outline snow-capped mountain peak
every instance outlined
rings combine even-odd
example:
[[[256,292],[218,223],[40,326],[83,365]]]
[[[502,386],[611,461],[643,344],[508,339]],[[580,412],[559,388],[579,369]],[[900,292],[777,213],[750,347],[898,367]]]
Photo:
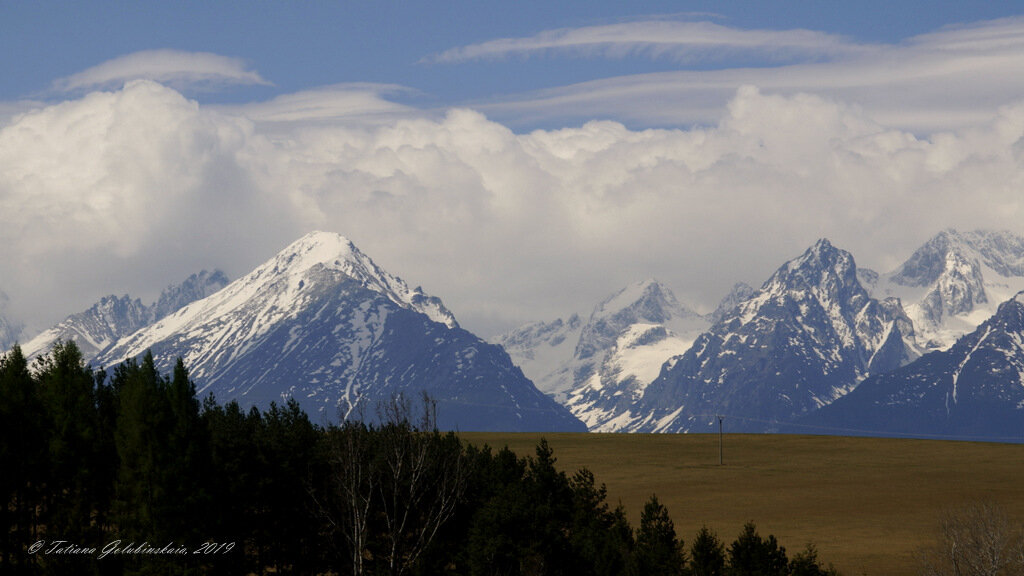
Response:
[[[967,439],[995,438],[1020,440],[1024,415],[1024,293],[1020,293],[999,305],[995,314],[946,350],[932,352],[905,366],[867,379],[851,393],[816,414],[809,415],[802,423],[817,426],[841,427],[845,430],[862,430],[867,434],[939,435]]]
[[[876,291],[899,297],[907,304],[907,311],[928,348],[947,349],[959,337],[971,331],[986,318],[995,312],[997,304],[1008,299],[1024,287],[1024,238],[1006,231],[975,230],[967,233],[947,228],[917,249],[905,263],[884,277]]]
[[[150,351],[160,367],[168,367],[180,356],[188,367],[201,393],[263,405],[293,397],[310,413],[325,418],[371,417],[375,404],[395,395],[425,391],[438,402],[439,426],[463,429],[583,429],[582,423],[535,388],[500,347],[489,345],[460,327],[441,302],[407,286],[401,279],[384,271],[342,235],[318,232],[304,236],[246,275],[204,299],[195,302],[121,340],[97,359],[108,366]]]
[[[218,270],[211,272],[204,270],[191,276],[182,283],[165,288],[156,302],[150,305],[143,304],[141,300],[127,295],[118,296],[112,295],[104,296],[87,310],[69,316],[56,325],[36,335],[21,345],[25,357],[32,358],[48,352],[58,340],[74,341],[88,363],[118,342],[118,340],[171,314],[189,303],[204,298],[222,288],[229,283],[224,273]]]
[[[247,341],[262,335],[281,320],[299,313],[306,302],[317,297],[320,285],[331,285],[338,274],[353,280],[364,288],[380,294],[400,307],[425,314],[429,318],[450,328],[458,327],[456,320],[439,299],[425,295],[420,288],[411,289],[399,278],[384,271],[343,235],[320,231],[310,233],[295,241],[272,258],[215,294],[187,306],[118,343],[117,354],[107,355],[109,360],[117,361],[138,355],[170,335],[186,333],[193,327],[208,325],[212,322],[220,323],[237,338]],[[233,326],[230,319],[238,319],[245,327]],[[198,365],[201,358],[185,358]],[[213,348],[205,346],[206,353],[213,353]],[[217,340],[216,335],[208,335],[212,340]]]
[[[384,295],[399,305],[425,314],[433,320],[453,328],[458,326],[457,320],[438,298],[425,295],[421,287],[411,288],[400,278],[384,271],[344,236],[332,232],[314,231],[295,241],[274,258],[252,272],[249,276],[253,281],[284,275],[292,276],[299,282],[304,282],[301,278],[308,270],[321,266],[327,269],[339,271],[368,288]]]
[[[914,358],[911,332],[897,299],[880,302],[871,298],[859,281],[853,256],[821,239],[802,254],[782,265],[754,294],[731,310],[696,340],[690,350],[663,368],[659,377],[647,387],[635,410],[642,419],[630,425],[637,431],[681,431],[705,429],[713,419],[707,415],[730,413],[740,427],[751,431],[769,429],[772,421],[782,421],[819,408],[850,392],[869,372],[890,370]]]
[[[820,239],[800,256],[788,262],[778,270],[765,285],[773,290],[808,290],[821,300],[835,298],[834,291],[838,289],[852,289],[861,288],[856,273],[856,266],[852,256],[849,252],[835,248],[828,239]]]
[[[567,321],[532,324],[516,329],[498,340],[540,389],[560,400],[593,431],[617,431],[625,429],[634,418],[629,412],[630,405],[658,375],[663,363],[687,350],[694,339],[707,328],[709,320],[680,304],[670,289],[656,280],[648,279],[630,284],[597,304],[585,324],[575,314]]]
[[[619,334],[633,324],[639,322],[659,324],[670,324],[676,319],[688,319],[699,318],[697,314],[680,305],[673,292],[655,279],[647,279],[629,285],[604,300],[595,307],[582,331],[574,356],[576,360],[586,360],[598,352],[614,346]]]

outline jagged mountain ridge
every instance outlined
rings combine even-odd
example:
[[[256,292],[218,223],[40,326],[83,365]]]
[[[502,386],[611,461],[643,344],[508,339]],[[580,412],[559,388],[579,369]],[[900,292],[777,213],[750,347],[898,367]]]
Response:
[[[960,337],[972,331],[995,312],[998,305],[1024,288],[1024,238],[1006,231],[977,230],[968,232],[947,229],[934,236],[918,249],[897,269],[881,277],[871,291],[880,296],[896,296],[902,300],[924,346],[930,349],[947,349]]]
[[[620,417],[658,374],[662,363],[687,349],[694,338],[708,326],[708,320],[679,303],[673,292],[658,280],[649,279],[631,284],[597,304],[584,324],[575,314],[567,321],[529,324],[502,336],[498,341],[540,388],[564,404],[593,431],[619,431],[621,426]]]
[[[209,272],[205,270],[192,275],[180,284],[169,286],[163,290],[157,301],[150,305],[143,304],[141,300],[127,295],[120,296],[108,295],[86,310],[69,316],[55,326],[37,335],[22,345],[22,350],[27,358],[33,358],[49,351],[58,340],[73,341],[79,347],[86,362],[90,362],[128,335],[163,318],[195,300],[203,298],[219,290],[228,284],[227,276],[220,270]]]
[[[914,343],[913,327],[896,299],[881,301],[871,298],[859,281],[853,256],[822,239],[797,258],[784,264],[751,297],[741,303],[697,339],[688,351],[670,361],[632,409],[630,431],[655,432],[683,432],[710,429],[718,413],[743,418],[730,426],[734,430],[763,431],[772,429],[775,422],[784,422],[828,404],[852,390],[869,373],[886,371],[911,361],[919,354]]]
[[[755,294],[756,289],[743,282],[740,282],[735,284],[728,294],[722,299],[716,309],[709,317],[711,324],[716,324],[743,302],[747,300]]]
[[[1024,291],[999,306],[995,314],[947,350],[935,351],[902,368],[868,378],[847,396],[799,421],[792,431],[806,431],[808,427],[843,431],[848,434],[937,436],[967,439],[983,439],[1024,440]]]
[[[586,322],[577,315],[552,322],[529,325],[508,335],[500,342],[542,390],[557,398],[596,431],[682,431],[699,429],[678,419],[703,402],[705,419],[710,413],[709,403],[677,394],[675,410],[648,411],[662,367],[672,372],[690,349],[690,341],[709,346],[715,329],[703,319],[704,326],[684,334],[676,326],[680,317],[700,318],[681,307],[668,289],[653,280],[632,285],[598,304]],[[856,266],[852,275],[871,296],[892,295],[877,302],[877,310],[864,312],[863,318],[880,317],[890,331],[866,330],[860,364],[854,363],[854,384],[826,394],[814,393],[811,408],[801,408],[794,418],[800,418],[848,395],[866,375],[876,375],[886,367],[908,363],[919,351],[914,344],[918,325],[924,325],[925,340],[931,340],[933,349],[943,349],[936,341],[935,334],[970,333],[990,310],[994,310],[1000,297],[1024,281],[1018,272],[1024,259],[1024,239],[1006,232],[945,230],[917,250],[903,265],[885,276]],[[77,341],[89,361],[137,328],[149,326],[180,304],[202,298],[188,282],[167,289],[150,307],[128,296],[104,298],[89,310],[72,317],[77,335],[64,326],[64,338]],[[221,358],[234,357],[239,377],[216,382],[231,395],[248,389],[246,398],[280,399],[289,395],[313,394],[316,411],[330,402],[325,376],[335,372],[336,365],[322,370],[300,358],[304,345],[289,350],[293,361],[312,376],[312,380],[283,393],[249,387],[246,382],[276,367],[266,356],[248,355],[254,349],[243,341],[222,343]],[[459,328],[455,318],[440,302],[383,271],[357,250],[352,258],[343,257],[328,264],[359,284],[401,308],[422,313],[452,329]],[[745,313],[763,293],[739,283],[711,316],[715,326]],[[767,404],[781,400],[767,372],[759,385],[730,395]],[[334,315],[333,320],[355,326],[387,322],[391,311],[368,305],[366,317]],[[730,413],[751,415],[760,422],[750,426],[750,430],[775,429],[769,422],[785,422],[786,414],[759,415],[730,401]],[[365,338],[387,347],[399,344],[423,346],[426,342],[371,330]],[[456,366],[467,342],[434,334],[434,342],[450,345],[444,355]],[[393,374],[393,367],[371,353],[358,363],[361,369]],[[805,346],[797,356],[840,357],[831,347]],[[327,316],[303,317],[321,332],[328,330]],[[276,337],[280,346],[305,337],[296,330]],[[749,356],[742,346],[718,349],[727,356]],[[782,404],[796,405],[793,391],[782,391]],[[367,378],[363,387],[391,384]],[[343,388],[350,398],[359,395],[361,388]],[[803,286],[812,297],[817,285],[808,281]],[[292,305],[286,297],[276,305],[282,310]],[[800,341],[799,331],[790,331],[785,337]],[[37,351],[45,352],[56,338],[52,338]],[[751,338],[739,332],[725,339]],[[412,326],[417,322],[397,321],[395,325]],[[463,398],[464,405],[485,403]],[[99,363],[110,365],[110,357],[103,356]],[[205,273],[189,279],[196,285]],[[282,270],[290,264],[281,260],[277,265]],[[429,364],[435,357],[414,360]],[[260,368],[241,370],[243,363]],[[840,363],[828,366],[822,365],[835,372]],[[367,408],[354,403],[348,410]],[[355,298],[354,286],[345,297]],[[684,396],[690,407],[680,407]],[[819,308],[828,311],[819,297]],[[806,323],[814,331],[817,322]],[[722,393],[715,402],[731,394]]]
[[[465,430],[584,430],[584,426],[562,407],[536,389],[502,350],[463,330],[442,302],[381,269],[344,237],[318,231],[301,238],[255,270],[207,298],[195,302],[120,341],[99,359],[108,366],[151,350],[159,366],[168,366],[181,355],[202,393],[212,392],[220,400],[238,399],[242,404],[263,406],[292,396],[315,418],[331,420],[352,416],[373,418],[377,403],[397,394],[417,394],[426,390],[438,403],[438,422],[442,427]]]

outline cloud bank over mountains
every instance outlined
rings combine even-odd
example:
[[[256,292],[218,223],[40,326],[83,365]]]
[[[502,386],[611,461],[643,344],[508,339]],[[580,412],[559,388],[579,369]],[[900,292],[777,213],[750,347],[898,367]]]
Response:
[[[165,286],[202,268],[223,268],[233,279],[312,228],[341,232],[409,282],[441,297],[463,325],[486,336],[528,320],[560,316],[639,278],[658,276],[685,300],[709,311],[736,281],[756,282],[822,236],[861,258],[857,264],[888,271],[940,228],[995,228],[1024,233],[1024,73],[1024,20],[1010,19],[937,32],[893,46],[857,46],[846,40],[811,34],[827,58],[760,69],[693,70],[603,80],[500,101],[422,109],[399,101],[408,88],[376,84],[341,84],[255,102],[208,104],[186,95],[196,82],[268,83],[239,61],[207,54],[147,53],[125,56],[55,83],[67,96],[29,106],[0,106],[0,195],[0,290],[10,295],[10,309],[32,326],[43,327],[115,290],[150,299]],[[559,121],[551,128],[523,131],[514,127],[532,114]],[[559,31],[552,43],[598,31]],[[614,40],[597,48],[601,57],[615,56]],[[641,128],[633,124],[640,118],[673,127]],[[448,59],[479,58],[468,47]]]

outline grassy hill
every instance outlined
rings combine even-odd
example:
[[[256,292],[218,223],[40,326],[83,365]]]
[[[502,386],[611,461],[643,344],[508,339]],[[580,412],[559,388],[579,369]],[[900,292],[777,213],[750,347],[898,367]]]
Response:
[[[919,440],[782,435],[724,435],[724,465],[719,466],[719,436],[710,435],[580,434],[544,434],[565,472],[587,466],[608,488],[610,503],[623,502],[635,527],[643,504],[654,493],[672,513],[677,532],[688,544],[703,524],[715,530],[727,545],[737,536],[745,522],[754,521],[762,535],[775,534],[791,555],[813,541],[825,563],[830,562],[846,576],[916,574],[918,549],[935,541],[939,515],[946,509],[982,499],[1000,503],[1011,517],[1024,520],[1024,445]],[[520,455],[532,455],[541,434],[462,433],[464,439],[477,445],[507,446]]]

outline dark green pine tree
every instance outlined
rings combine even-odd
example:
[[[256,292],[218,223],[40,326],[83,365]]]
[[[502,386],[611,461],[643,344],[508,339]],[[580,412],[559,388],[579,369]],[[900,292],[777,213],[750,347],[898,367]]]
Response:
[[[129,359],[114,370],[113,385],[120,399],[115,436],[115,442],[120,463],[118,470],[115,509],[119,527],[124,539],[140,541],[155,541],[174,537],[163,522],[162,513],[169,500],[165,479],[169,449],[168,442],[171,426],[171,410],[166,391],[167,385],[157,370],[151,353],[146,352],[141,363]]]
[[[826,568],[822,566],[818,559],[816,547],[812,544],[808,544],[804,551],[796,554],[789,562],[789,576],[837,576],[837,571],[831,567]]]
[[[110,494],[103,466],[106,460],[100,452],[102,446],[94,374],[85,363],[75,342],[57,342],[48,355],[37,358],[35,366],[35,377],[46,416],[48,459],[46,482],[39,504],[47,538],[65,540],[81,546],[101,545],[104,538],[104,527],[97,520],[96,512]],[[96,562],[53,555],[41,558],[46,574],[85,574],[97,570]]]
[[[713,531],[704,526],[693,541],[690,551],[689,568],[692,576],[723,576],[725,572],[726,557],[724,545]]]
[[[685,574],[686,558],[682,542],[677,538],[673,523],[666,507],[659,502],[656,496],[652,495],[641,513],[641,521],[636,538],[635,563],[638,576],[673,575]]]
[[[212,556],[214,574],[237,574],[262,573],[261,554],[266,545],[259,538],[259,519],[262,505],[260,483],[266,467],[259,452],[256,440],[260,435],[263,424],[260,412],[254,407],[246,413],[235,400],[223,406],[218,406],[211,396],[204,401],[202,414],[210,435],[210,451],[213,468],[210,481],[212,502],[208,511],[206,526],[211,540],[215,542],[234,542],[234,547],[230,554]]]
[[[96,456],[96,482],[99,487],[95,510],[95,523],[104,529],[103,543],[119,538],[119,528],[116,523],[116,516],[114,511],[119,463],[116,444],[117,413],[121,402],[114,388],[108,380],[106,370],[100,369],[93,373],[97,420],[95,442]],[[120,560],[108,563],[100,562],[101,574],[119,574]]]
[[[449,546],[456,547],[463,543],[459,563],[471,575],[498,574],[518,574],[520,550],[527,538],[526,530],[529,523],[527,516],[528,504],[522,485],[526,472],[526,461],[505,447],[493,454],[488,445],[481,449],[471,446],[466,453],[470,474],[462,506],[456,515],[457,528]]]
[[[727,573],[731,576],[785,576],[788,572],[788,560],[784,548],[780,546],[774,536],[770,535],[765,539],[759,535],[753,522],[748,522],[739,536],[730,546],[728,551],[729,561],[729,569]]]
[[[278,574],[310,574],[318,559],[314,553],[318,546],[317,519],[307,488],[311,483],[319,431],[310,421],[295,399],[291,397],[282,408],[273,402],[265,413],[256,439],[261,461],[266,463],[264,473],[256,476],[261,506],[257,519],[259,538],[266,543],[262,555],[264,564],[274,566]]]
[[[550,574],[574,574],[577,561],[567,535],[572,519],[572,491],[565,473],[557,470],[555,464],[557,460],[546,439],[542,437],[535,451],[536,457],[528,459],[526,482],[527,497],[530,503],[532,525],[530,529],[532,540],[528,545],[529,564],[526,570]]]
[[[467,563],[471,575],[511,574],[575,574],[579,569],[579,559],[575,556],[569,537],[572,521],[572,490],[564,473],[557,471],[552,450],[543,438],[536,448],[536,457],[522,460],[506,448],[498,452],[490,463],[487,475],[500,485],[493,494],[472,513],[467,548]]]
[[[209,436],[205,424],[200,415],[200,404],[196,396],[196,389],[181,358],[177,358],[171,379],[166,385],[166,401],[169,409],[167,429],[165,463],[162,482],[165,491],[158,514],[164,524],[166,534],[181,543],[193,546],[209,537],[206,532],[204,519],[211,500],[207,484],[211,465],[209,454]]]
[[[632,531],[625,517],[624,509],[620,506],[614,512],[610,510],[606,501],[607,491],[603,484],[598,488],[593,473],[584,468],[576,472],[570,480],[573,497],[573,513],[571,531],[571,544],[579,561],[576,573],[581,575],[610,576],[626,573],[635,544]]]
[[[38,503],[42,496],[41,491],[46,479],[48,442],[43,405],[20,346],[15,345],[8,353],[0,356],[0,471],[0,498],[3,504],[0,508],[0,574],[27,574],[34,568],[35,556],[23,553],[31,544],[39,539],[40,521]]]

